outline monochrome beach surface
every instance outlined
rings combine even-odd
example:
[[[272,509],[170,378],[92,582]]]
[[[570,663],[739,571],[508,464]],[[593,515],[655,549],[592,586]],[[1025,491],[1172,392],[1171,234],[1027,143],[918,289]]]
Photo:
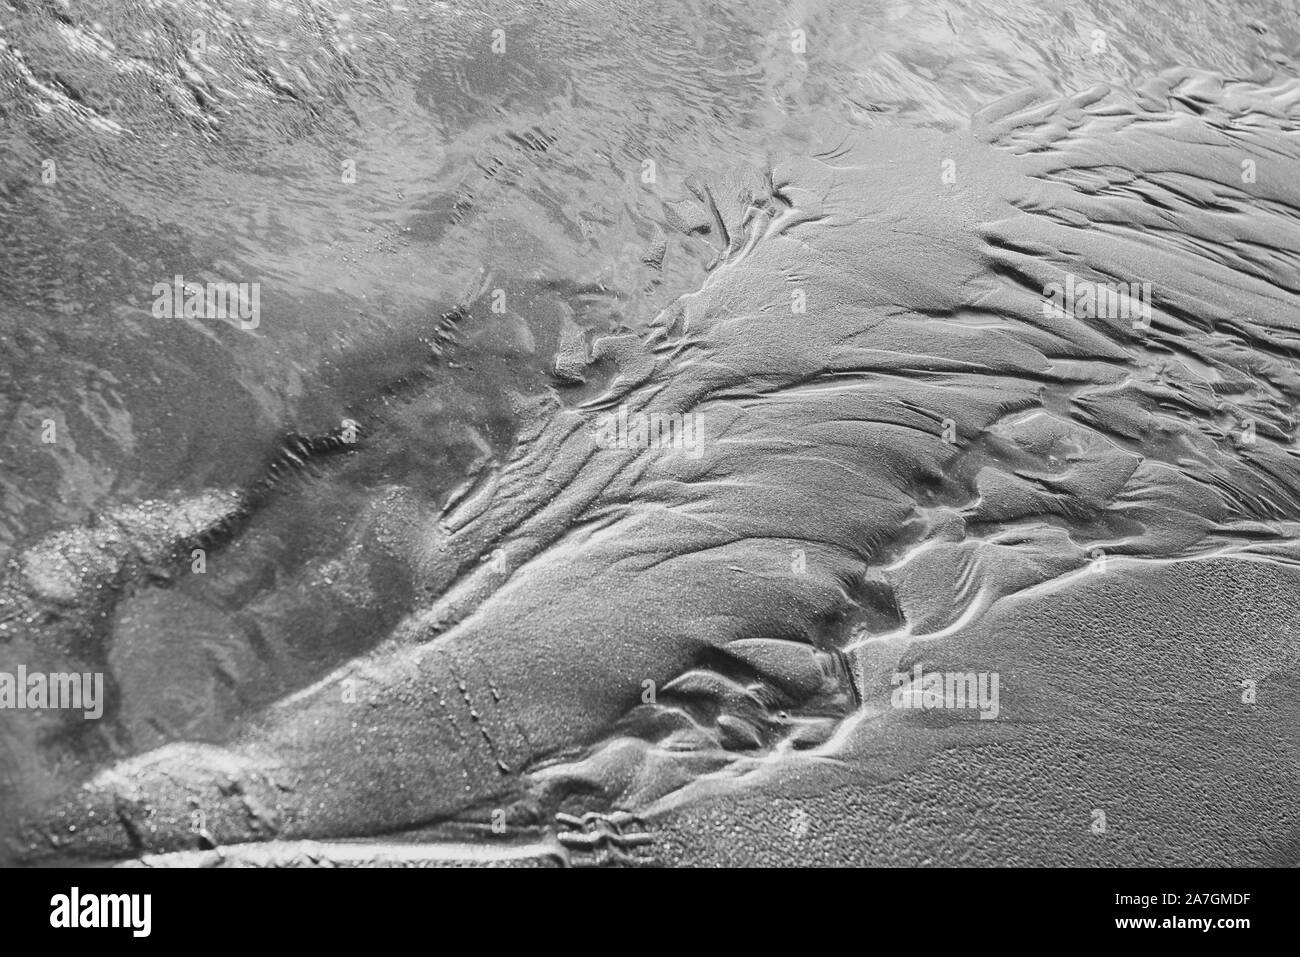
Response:
[[[1289,5],[774,3],[59,2],[0,11],[0,692],[0,835],[0,863],[335,865],[1298,865],[1300,847],[1300,15]],[[85,707],[30,706],[32,675],[62,675]]]

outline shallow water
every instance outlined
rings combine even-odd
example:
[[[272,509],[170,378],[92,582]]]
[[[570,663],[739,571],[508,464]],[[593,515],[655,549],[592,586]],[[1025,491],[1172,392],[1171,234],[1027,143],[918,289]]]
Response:
[[[372,367],[348,371],[354,347],[413,349],[449,308],[477,308],[468,346],[516,367],[526,389],[548,365],[558,315],[595,330],[643,324],[656,306],[695,286],[712,253],[701,243],[678,241],[663,209],[699,171],[802,154],[854,128],[960,127],[972,111],[1031,84],[1069,94],[1104,81],[1135,88],[1163,69],[1189,65],[1227,75],[1263,75],[1296,50],[1296,14],[1285,5],[1193,5],[1178,17],[1136,6],[1086,19],[1075,4],[1026,10],[922,4],[774,5],[737,11],[720,4],[401,5],[403,4],[16,4],[4,22],[4,247],[7,470],[2,545],[118,501],[248,482],[262,467],[266,445],[284,431],[323,432],[382,375]],[[154,320],[152,286],[175,275],[262,283],[264,321],[249,334],[215,323]],[[51,451],[23,440],[47,416],[64,425],[70,442]],[[660,229],[674,241],[660,278],[639,262]],[[467,419],[481,422],[511,379],[499,370]],[[484,291],[507,293],[507,317],[492,319]],[[38,189],[45,160],[54,161],[57,185]],[[641,183],[644,160],[656,162],[656,183]],[[356,163],[357,183],[341,183],[347,161]],[[192,49],[194,29],[205,31],[205,53]],[[495,29],[503,30],[504,53],[492,52]]]
[[[16,5],[4,14],[0,299],[4,377],[1,543],[23,614],[3,622],[15,662],[104,665],[114,682],[109,722],[25,727],[11,736],[11,794],[31,806],[97,765],[176,741],[241,742],[272,778],[297,749],[296,773],[347,798],[319,816],[284,808],[270,833],[322,837],[399,829],[511,800],[530,808],[603,788],[615,805],[645,809],[751,753],[818,749],[842,759],[900,661],[1084,575],[1101,561],[1154,563],[1228,554],[1286,567],[1298,508],[1292,444],[1297,273],[1296,13],[1283,5],[1192,4],[1175,16],[1154,6],[843,4],[337,5]],[[1149,337],[1106,323],[1042,321],[1043,289],[1063,274],[1155,284],[1157,309]],[[586,423],[619,405],[701,417],[707,440],[700,457],[592,456]],[[155,284],[186,280],[259,283],[258,322],[154,316]],[[65,571],[33,572],[32,545],[65,528],[100,529],[93,541],[56,545],[94,598],[43,608]],[[360,733],[322,676],[378,645],[362,672],[388,696]],[[171,792],[128,763],[166,849],[189,845],[165,824]],[[211,774],[245,774],[223,754],[170,757],[201,794]],[[1273,625],[1258,668],[1294,675],[1294,629]],[[200,498],[192,528],[158,505],[158,530],[121,509]],[[473,713],[420,730],[421,708],[457,709]],[[636,708],[643,680],[668,691],[670,705]],[[397,801],[432,753],[449,765]],[[248,730],[238,723],[307,686]],[[267,835],[232,821],[222,841]],[[202,578],[188,566],[194,545],[210,552]],[[807,312],[790,312],[791,288],[807,291]],[[744,697],[756,674],[781,687]]]

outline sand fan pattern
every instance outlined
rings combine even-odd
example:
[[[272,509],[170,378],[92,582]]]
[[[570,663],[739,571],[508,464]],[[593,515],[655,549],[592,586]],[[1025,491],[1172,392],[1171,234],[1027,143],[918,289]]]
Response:
[[[384,538],[392,561],[414,580],[408,612],[383,643],[261,712],[227,747],[176,743],[113,763],[22,828],[23,853],[117,857],[275,839],[337,839],[396,833],[504,810],[511,826],[547,826],[557,814],[646,813],[702,786],[787,761],[833,761],[849,735],[867,735],[890,695],[889,677],[915,649],[946,641],[1007,603],[1142,564],[1222,560],[1293,568],[1300,492],[1295,441],[1300,273],[1300,85],[1263,86],[1186,71],[1159,77],[1134,94],[1103,87],[1063,100],[1025,94],[988,108],[961,133],[828,134],[816,156],[697,177],[671,218],[717,245],[717,260],[703,285],[656,316],[648,331],[579,343],[580,360],[612,367],[603,391],[580,394],[562,385],[536,410],[506,462],[483,469],[437,514],[394,486],[375,494],[405,532]],[[160,528],[132,526],[128,515],[31,546],[13,560],[1,594],[18,618],[62,621],[65,660],[100,660],[111,635],[81,626],[132,569],[212,534],[239,535],[243,496],[215,495],[170,509]],[[1147,283],[1146,314],[1047,309],[1049,287]],[[615,416],[692,423],[691,448],[598,441],[600,422]],[[1271,175],[1244,178],[1245,160]]]

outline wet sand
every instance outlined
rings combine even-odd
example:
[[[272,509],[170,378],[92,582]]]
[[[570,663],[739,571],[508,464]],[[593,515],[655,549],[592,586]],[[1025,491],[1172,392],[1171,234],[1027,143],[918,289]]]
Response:
[[[303,380],[293,439],[261,442],[236,481],[177,489],[14,544],[0,591],[7,624],[0,665],[111,673],[113,709],[105,731],[53,714],[6,723],[6,821],[12,858],[121,860],[177,852],[171,863],[314,864],[334,851],[339,863],[1296,864],[1298,634],[1293,619],[1300,486],[1295,439],[1300,85],[1177,68],[1133,84],[1016,94],[983,107],[958,129],[819,127],[806,146],[759,164],[740,157],[687,177],[638,255],[647,291],[640,323],[574,321],[595,286],[532,279],[534,310],[495,320],[490,276],[461,307],[440,307],[433,330],[365,331]],[[900,707],[901,675],[997,677],[993,707]],[[211,577],[184,574],[193,548],[211,549]],[[354,415],[361,441],[340,445],[340,422]]]

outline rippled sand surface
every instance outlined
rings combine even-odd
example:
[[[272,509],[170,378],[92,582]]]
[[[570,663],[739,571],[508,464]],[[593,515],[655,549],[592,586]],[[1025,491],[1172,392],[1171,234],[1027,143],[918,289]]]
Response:
[[[664,4],[118,4],[107,10],[53,3],[11,7],[0,35],[3,130],[0,446],[0,672],[104,673],[106,713],[0,710],[0,809],[7,859],[293,864],[1300,864],[1300,627],[1296,626],[1300,521],[1300,88],[1296,14],[1282,5],[1004,9],[958,4]],[[259,283],[257,319],[158,316],[155,285],[192,281]],[[971,683],[964,704],[944,696],[944,676]]]

